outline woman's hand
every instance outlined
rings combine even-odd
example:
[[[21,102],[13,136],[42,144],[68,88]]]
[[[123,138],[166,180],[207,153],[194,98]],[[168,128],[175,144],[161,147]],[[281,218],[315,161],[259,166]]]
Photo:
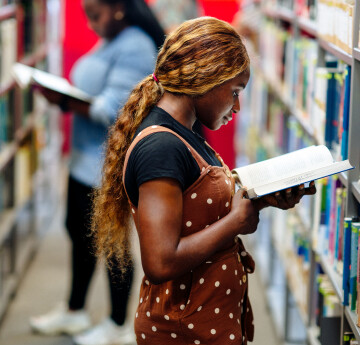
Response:
[[[297,204],[298,204],[304,195],[312,195],[316,193],[316,189],[314,181],[312,181],[309,187],[305,189],[304,184],[291,188],[271,194],[262,197],[253,201],[258,209],[259,210],[270,206],[278,208],[285,210],[292,208]]]
[[[56,91],[41,87],[36,87],[47,100],[49,103],[55,104],[59,106],[63,112],[72,111],[85,117],[89,117],[89,112],[90,104],[84,101],[73,98],[62,94]]]
[[[259,220],[259,210],[256,204],[252,201],[248,199],[244,198],[246,194],[246,190],[239,190],[234,196],[232,202],[230,214],[234,214],[237,223],[239,228],[238,234],[250,234],[256,231]]]
[[[53,104],[60,105],[62,102],[64,97],[61,93],[45,88],[38,86],[35,88],[45,97],[48,102]]]

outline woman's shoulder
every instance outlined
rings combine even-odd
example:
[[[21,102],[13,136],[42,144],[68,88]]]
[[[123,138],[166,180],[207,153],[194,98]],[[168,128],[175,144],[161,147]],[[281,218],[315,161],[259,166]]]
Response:
[[[156,51],[156,47],[154,42],[152,38],[144,31],[140,27],[136,26],[130,26],[121,31],[114,40],[114,45],[118,49],[123,51],[126,50],[136,49],[138,51],[147,50]]]

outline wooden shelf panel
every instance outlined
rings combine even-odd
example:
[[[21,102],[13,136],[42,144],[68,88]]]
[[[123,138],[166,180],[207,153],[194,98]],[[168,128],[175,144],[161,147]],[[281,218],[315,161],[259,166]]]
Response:
[[[356,60],[360,61],[360,48],[354,48],[353,51],[353,55]]]
[[[335,271],[328,262],[328,261],[323,255],[319,255],[320,259],[320,263],[325,273],[329,278],[330,282],[331,282],[336,293],[342,304],[343,299],[342,278],[342,276]]]
[[[345,309],[345,315],[352,330],[355,336],[357,341],[360,342],[360,328],[358,327],[357,326],[357,314],[350,310],[351,309],[347,306],[343,309]]]
[[[347,177],[347,172],[342,172],[338,175],[341,182],[344,186],[347,186],[348,176]]]
[[[9,233],[13,225],[14,225],[17,212],[16,209],[12,208],[14,209],[7,210],[1,213],[0,216],[0,243],[1,245]]]
[[[15,87],[15,82],[13,81],[11,81],[5,84],[0,86],[0,97],[4,95],[10,91],[11,89]]]
[[[312,20],[306,18],[298,17],[297,20],[297,24],[300,30],[301,29],[303,31],[308,33],[316,38],[318,34],[317,29],[317,23]]]
[[[359,203],[360,203],[360,186],[359,182],[355,181],[353,182],[352,183],[352,190],[353,194]]]
[[[5,146],[5,147],[0,150],[0,171],[4,169],[4,168],[8,163],[14,156],[16,152],[18,146],[16,143],[12,143]]]
[[[337,58],[343,61],[349,65],[352,66],[353,62],[353,60],[352,56],[341,49],[335,45],[322,39],[318,39],[319,43],[322,48],[327,51],[334,55]]]
[[[37,64],[39,62],[45,59],[47,55],[47,46],[48,45],[44,44],[40,46],[34,53],[24,57],[20,62],[29,66],[33,66]]]
[[[294,12],[292,10],[284,8],[276,8],[274,9],[266,8],[262,10],[262,11],[264,15],[270,18],[276,19],[280,19],[287,22],[292,23],[294,22],[296,17],[295,16]]]

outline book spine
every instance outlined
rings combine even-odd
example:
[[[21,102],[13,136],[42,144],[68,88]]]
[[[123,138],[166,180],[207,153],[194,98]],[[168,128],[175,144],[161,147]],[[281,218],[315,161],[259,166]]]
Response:
[[[344,220],[344,238],[343,261],[343,305],[346,305],[345,306],[349,305],[349,299],[350,287],[349,283],[350,271],[351,247],[351,228],[352,218],[346,217]]]
[[[334,260],[334,267],[336,271],[339,263],[339,248],[340,240],[339,242],[340,236],[340,230],[341,218],[342,220],[341,215],[342,202],[343,202],[342,198],[343,192],[343,188],[337,188],[336,191],[336,207],[335,236]]]
[[[341,141],[341,157],[343,160],[348,158],[348,147],[349,125],[349,119],[350,103],[351,81],[351,66],[347,66],[345,73],[344,89],[344,93],[343,116],[342,126]]]
[[[358,246],[359,232],[360,224],[352,221],[351,230],[351,244],[350,267],[350,277],[349,281],[350,289],[350,309],[354,312],[356,308],[357,294],[357,276],[358,254]]]

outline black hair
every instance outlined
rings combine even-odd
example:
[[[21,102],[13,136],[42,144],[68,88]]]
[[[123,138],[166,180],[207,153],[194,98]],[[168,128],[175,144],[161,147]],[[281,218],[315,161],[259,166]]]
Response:
[[[125,18],[129,23],[131,25],[135,25],[139,27],[145,31],[154,41],[158,49],[163,45],[165,38],[165,33],[159,22],[155,16],[152,11],[144,0],[98,0],[101,2],[110,5],[114,5],[118,3],[124,4],[125,8]]]

